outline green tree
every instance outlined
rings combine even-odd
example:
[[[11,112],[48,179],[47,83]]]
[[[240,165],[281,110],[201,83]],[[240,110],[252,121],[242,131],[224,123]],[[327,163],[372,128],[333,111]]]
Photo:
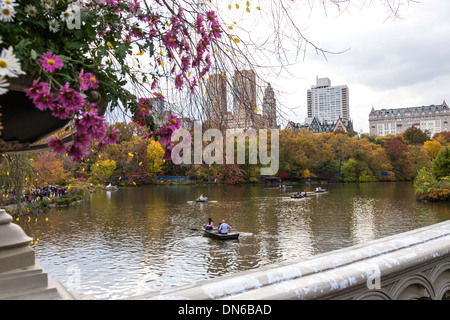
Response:
[[[450,148],[448,147],[444,147],[439,153],[433,162],[432,170],[433,176],[437,179],[441,179],[446,177],[450,175]]]
[[[346,182],[354,182],[358,181],[357,168],[357,161],[354,159],[349,159],[346,163],[342,168],[342,170],[343,180]]]
[[[422,145],[426,141],[430,140],[428,133],[423,131],[419,128],[413,126],[406,129],[403,133],[403,137],[406,143],[409,144],[418,144]]]

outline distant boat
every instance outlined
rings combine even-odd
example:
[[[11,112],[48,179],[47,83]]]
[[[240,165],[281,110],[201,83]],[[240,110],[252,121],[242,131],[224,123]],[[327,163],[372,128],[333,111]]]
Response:
[[[323,189],[319,187],[317,188],[316,188],[314,192],[317,193],[322,193],[326,191],[326,189]]]
[[[119,187],[115,185],[111,185],[111,183],[107,185],[106,188],[112,190],[117,190],[118,188]]]
[[[199,197],[200,198],[196,199],[196,202],[204,202],[208,201],[208,198],[206,197],[201,197],[203,196]]]
[[[205,235],[212,238],[216,239],[225,240],[229,240],[238,239],[239,235],[239,233],[231,233],[223,234],[219,233],[217,229],[208,230],[204,229],[203,230]]]

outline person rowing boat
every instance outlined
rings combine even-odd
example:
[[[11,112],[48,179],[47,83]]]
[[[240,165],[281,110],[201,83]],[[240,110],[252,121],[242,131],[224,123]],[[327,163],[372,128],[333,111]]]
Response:
[[[201,196],[195,201],[200,202],[204,202],[208,200],[208,198],[203,196],[203,194],[199,195]]]

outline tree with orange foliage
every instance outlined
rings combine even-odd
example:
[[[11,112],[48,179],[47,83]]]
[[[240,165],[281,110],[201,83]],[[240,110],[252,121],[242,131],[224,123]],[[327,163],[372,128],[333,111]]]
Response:
[[[34,157],[35,179],[34,184],[37,186],[42,187],[46,186],[50,184],[60,184],[64,182],[68,177],[68,172],[64,169],[63,165],[63,161],[62,156],[53,152],[44,152],[42,153],[37,153]]]

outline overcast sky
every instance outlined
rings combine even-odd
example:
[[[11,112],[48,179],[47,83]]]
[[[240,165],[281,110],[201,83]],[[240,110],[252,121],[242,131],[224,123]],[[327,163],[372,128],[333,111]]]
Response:
[[[306,59],[289,70],[297,76],[275,79],[270,79],[274,87],[280,88],[289,93],[280,97],[281,103],[290,108],[297,108],[294,113],[289,111],[291,121],[303,123],[306,116],[306,91],[316,82],[316,76],[329,78],[332,85],[345,85],[349,86],[350,106],[350,115],[353,121],[355,131],[369,132],[368,116],[371,109],[410,107],[425,105],[440,104],[444,100],[450,103],[450,0],[424,0],[419,3],[411,3],[401,9],[401,19],[387,19],[386,8],[375,4],[363,9],[349,8],[349,12],[344,12],[339,15],[336,10],[327,10],[327,17],[318,7],[305,24],[304,35],[321,48],[331,51],[347,51],[341,54],[327,55],[327,59],[311,50],[307,51]]]

